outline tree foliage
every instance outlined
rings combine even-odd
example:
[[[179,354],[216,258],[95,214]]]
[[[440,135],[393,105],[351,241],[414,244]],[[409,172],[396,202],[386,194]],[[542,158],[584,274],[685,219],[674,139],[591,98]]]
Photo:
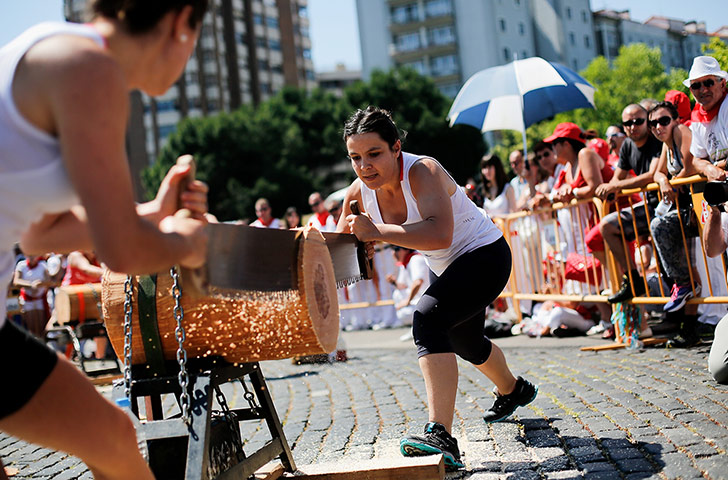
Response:
[[[244,106],[235,111],[204,118],[188,118],[179,124],[176,132],[170,136],[156,163],[144,172],[143,179],[148,192],[154,192],[166,172],[180,154],[189,153],[196,157],[198,177],[209,184],[209,210],[221,220],[253,217],[255,199],[262,197],[269,198],[275,216],[281,216],[287,206],[296,206],[302,214],[308,210],[307,196],[318,189],[325,195],[344,181],[351,181],[354,176],[346,158],[346,149],[341,137],[344,121],[357,108],[364,108],[371,104],[392,110],[395,120],[400,128],[409,132],[404,146],[405,150],[436,157],[461,183],[473,172],[485,148],[480,132],[469,127],[448,128],[445,118],[450,101],[439,92],[432,81],[411,70],[395,70],[388,72],[375,72],[369,82],[360,82],[347,88],[342,99],[317,89],[309,93],[302,89],[286,88],[256,108]]]
[[[709,43],[702,46],[702,49],[705,54],[712,56],[717,59],[723,71],[728,70],[728,45],[720,37],[712,37]]]

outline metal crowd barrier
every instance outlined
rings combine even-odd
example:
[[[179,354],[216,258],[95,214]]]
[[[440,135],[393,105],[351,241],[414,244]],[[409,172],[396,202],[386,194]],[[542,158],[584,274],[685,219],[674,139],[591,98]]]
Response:
[[[620,288],[622,273],[614,256],[605,241],[606,265],[597,268],[598,263],[586,247],[586,235],[611,211],[616,211],[618,205],[632,210],[632,219],[636,208],[645,208],[648,226],[653,219],[647,207],[635,206],[635,196],[645,197],[647,191],[656,191],[661,200],[660,188],[655,182],[645,187],[623,190],[611,201],[602,202],[599,198],[574,200],[569,203],[556,203],[546,208],[493,218],[503,232],[513,252],[513,268],[509,285],[500,297],[512,299],[514,310],[521,319],[521,302],[552,300],[597,303],[607,303],[607,296],[601,293],[605,288],[615,292]],[[682,246],[687,257],[691,283],[695,283],[702,276],[702,291],[689,300],[687,304],[709,304],[728,303],[728,287],[725,254],[717,259],[709,259],[705,253],[702,236],[708,208],[703,199],[702,191],[705,179],[698,175],[688,178],[676,179],[670,182],[674,186],[689,185],[699,233],[697,240],[686,235],[687,227],[679,214]],[[632,298],[632,304],[666,304],[671,296],[664,286],[662,266],[657,256],[657,250],[651,235],[641,237],[635,234],[635,251],[640,252],[634,262],[641,272],[646,294]],[[650,294],[646,273],[649,267],[644,258],[644,246],[650,246],[658,278],[659,295]],[[632,254],[625,236],[621,216],[618,216],[622,243],[626,255]],[[633,290],[635,280],[630,272],[626,272]],[[632,226],[636,233],[637,229],[636,221]],[[676,194],[676,208],[680,207]]]

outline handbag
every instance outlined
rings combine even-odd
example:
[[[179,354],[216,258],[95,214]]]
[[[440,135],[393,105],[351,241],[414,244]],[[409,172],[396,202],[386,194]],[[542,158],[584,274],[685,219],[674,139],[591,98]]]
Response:
[[[602,266],[599,260],[592,256],[586,256],[573,252],[568,254],[565,264],[565,278],[597,286],[601,284],[602,276]]]

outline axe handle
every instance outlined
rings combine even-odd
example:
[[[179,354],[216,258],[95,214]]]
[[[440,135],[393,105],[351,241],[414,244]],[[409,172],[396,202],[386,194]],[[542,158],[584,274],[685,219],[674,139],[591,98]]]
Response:
[[[180,275],[182,279],[182,285],[184,292],[195,298],[207,295],[208,287],[207,264],[201,267],[196,269],[191,269],[179,266]],[[187,176],[183,178],[179,185],[179,193],[178,206],[181,207],[181,195],[187,188],[190,182],[194,181],[196,173],[196,167],[194,159],[192,155],[183,155],[177,159],[177,165],[189,165],[191,169]],[[188,209],[181,209],[175,214],[189,217],[193,215]]]
[[[363,242],[358,242],[357,253],[360,269],[364,279],[373,279],[373,259],[368,257],[365,245]],[[349,204],[351,213],[355,215],[360,215],[361,211],[357,200],[351,200]]]

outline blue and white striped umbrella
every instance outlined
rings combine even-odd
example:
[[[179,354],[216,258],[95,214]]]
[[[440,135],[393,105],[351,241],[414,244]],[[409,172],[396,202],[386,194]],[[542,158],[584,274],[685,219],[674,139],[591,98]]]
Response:
[[[594,87],[576,73],[563,65],[547,61],[539,57],[532,57],[503,65],[482,70],[469,78],[456,97],[448,114],[451,126],[455,124],[466,124],[479,128],[482,132],[507,129],[525,132],[526,127],[559,113],[579,108],[594,108]]]

